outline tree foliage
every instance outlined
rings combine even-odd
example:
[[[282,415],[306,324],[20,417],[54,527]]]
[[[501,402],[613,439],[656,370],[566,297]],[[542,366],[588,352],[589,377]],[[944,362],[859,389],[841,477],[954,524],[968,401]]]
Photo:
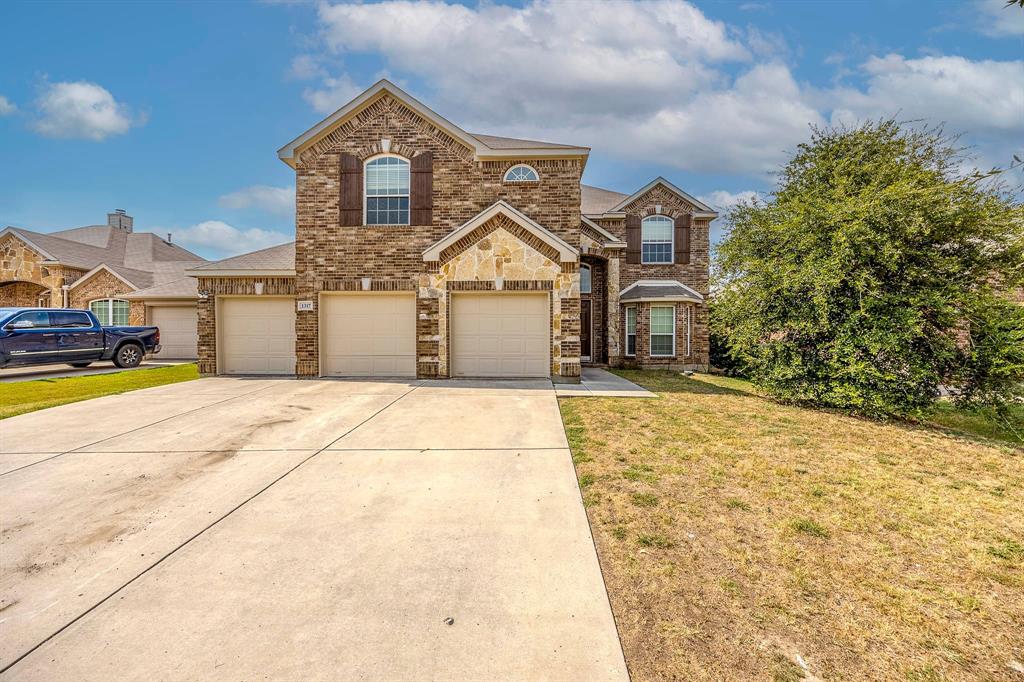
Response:
[[[889,119],[850,128],[816,129],[781,172],[777,190],[765,200],[742,203],[730,212],[731,230],[717,252],[717,290],[713,322],[714,332],[726,340],[730,357],[763,389],[780,399],[848,410],[873,416],[910,415],[934,402],[940,385],[952,385],[965,400],[995,403],[1013,398],[1024,380],[1024,315],[1019,305],[1006,301],[1006,293],[1021,285],[1024,267],[1023,209],[992,180],[992,173],[963,173],[964,158],[955,141],[936,129],[909,128]]]

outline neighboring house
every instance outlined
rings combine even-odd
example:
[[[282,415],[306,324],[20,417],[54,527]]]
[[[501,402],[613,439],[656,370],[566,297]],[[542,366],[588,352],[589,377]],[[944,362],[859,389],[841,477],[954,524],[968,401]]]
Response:
[[[708,365],[707,309],[709,224],[717,215],[711,208],[660,177],[630,195],[581,185],[589,148],[467,133],[385,80],[380,82],[280,150],[279,157],[296,171],[296,242],[192,268],[188,273],[198,278],[200,371],[209,374],[296,374],[300,376],[541,377],[578,382],[582,364],[703,369]]]
[[[92,310],[105,325],[158,325],[161,330],[161,357],[189,359],[197,357],[196,280],[185,275],[185,269],[203,263],[204,259],[152,233],[133,231],[133,218],[118,210],[108,215],[107,225],[88,226],[44,234],[11,226],[0,231],[0,306],[70,307]]]

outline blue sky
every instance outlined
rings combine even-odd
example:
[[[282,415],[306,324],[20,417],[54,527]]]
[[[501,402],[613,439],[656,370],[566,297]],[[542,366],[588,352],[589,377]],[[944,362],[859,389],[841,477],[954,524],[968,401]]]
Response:
[[[389,77],[443,115],[470,131],[589,145],[593,150],[584,181],[624,192],[634,191],[658,174],[718,206],[772,187],[772,171],[807,134],[808,126],[898,114],[901,118],[945,122],[949,130],[964,132],[983,166],[1007,164],[1014,152],[1024,152],[1024,10],[1004,7],[1003,0],[956,2],[658,2],[380,3],[6,3],[0,11],[0,158],[0,224],[45,231],[101,222],[112,208],[126,208],[140,229],[166,233],[207,257],[220,257],[290,240],[294,233],[292,203],[293,172],[276,158],[275,150],[381,77]]]

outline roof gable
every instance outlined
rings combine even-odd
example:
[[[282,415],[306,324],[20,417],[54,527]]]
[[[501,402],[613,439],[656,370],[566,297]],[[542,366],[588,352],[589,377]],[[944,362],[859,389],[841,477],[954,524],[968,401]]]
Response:
[[[382,79],[345,105],[278,150],[279,159],[295,169],[301,153],[353,118],[383,97],[388,96],[392,97],[463,145],[478,158],[498,159],[503,158],[565,157],[570,156],[587,158],[590,148],[482,135],[472,135],[428,107],[386,79]]]
[[[621,212],[631,203],[659,185],[683,199],[698,209],[697,217],[717,217],[718,213],[711,207],[689,194],[685,192],[667,180],[663,177],[659,176],[639,190],[624,199],[606,212],[611,213]]]
[[[526,230],[558,252],[560,259],[564,262],[574,262],[578,260],[578,250],[503,200],[499,200],[487,208],[431,246],[423,252],[423,261],[437,261],[441,259],[442,252],[457,241],[496,216],[503,215]]]

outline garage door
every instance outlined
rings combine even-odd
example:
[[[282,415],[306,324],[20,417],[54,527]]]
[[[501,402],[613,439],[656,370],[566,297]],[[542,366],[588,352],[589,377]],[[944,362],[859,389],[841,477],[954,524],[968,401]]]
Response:
[[[149,324],[159,327],[161,350],[158,357],[169,359],[197,359],[197,310],[195,304],[185,306],[154,306],[149,309],[150,317]]]
[[[249,298],[222,298],[218,300],[219,310],[217,319],[219,352],[219,372],[223,374],[295,374],[295,300],[287,298],[253,297]]]
[[[416,322],[415,297],[410,294],[326,294],[321,297],[320,317],[321,359],[321,374],[326,376],[416,377]]]
[[[549,361],[550,333],[548,294],[454,294],[451,316],[451,351],[454,376],[473,377],[548,377],[550,373]]]

